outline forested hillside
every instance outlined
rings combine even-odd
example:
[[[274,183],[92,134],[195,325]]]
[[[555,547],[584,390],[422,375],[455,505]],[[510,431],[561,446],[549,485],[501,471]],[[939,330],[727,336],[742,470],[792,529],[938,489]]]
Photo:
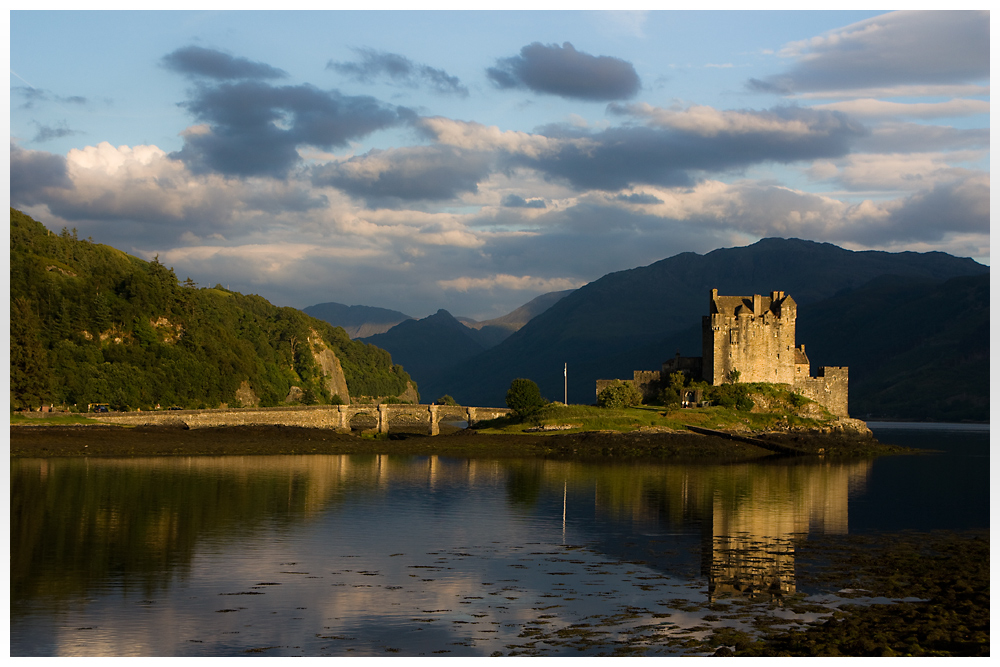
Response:
[[[302,402],[336,402],[313,349],[328,348],[339,360],[351,397],[397,397],[406,391],[410,378],[385,350],[350,340],[344,331],[294,309],[276,307],[261,297],[230,292],[219,285],[202,289],[189,279],[180,284],[174,272],[157,261],[147,262],[110,247],[77,238],[74,231],[52,232],[25,214],[11,208],[10,252],[10,357],[12,407],[106,403],[115,408],[147,408],[153,406],[211,407],[254,399],[267,406],[282,403],[293,385],[302,388]]]

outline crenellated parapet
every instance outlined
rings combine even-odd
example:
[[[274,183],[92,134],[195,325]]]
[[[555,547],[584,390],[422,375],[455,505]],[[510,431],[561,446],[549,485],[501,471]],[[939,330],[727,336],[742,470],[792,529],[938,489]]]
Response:
[[[726,382],[733,370],[740,371],[740,381],[748,382],[793,383],[795,376],[795,323],[797,307],[792,297],[781,291],[771,292],[770,296],[720,296],[716,288],[710,294],[709,315],[703,318],[703,378],[711,384],[720,385]]]

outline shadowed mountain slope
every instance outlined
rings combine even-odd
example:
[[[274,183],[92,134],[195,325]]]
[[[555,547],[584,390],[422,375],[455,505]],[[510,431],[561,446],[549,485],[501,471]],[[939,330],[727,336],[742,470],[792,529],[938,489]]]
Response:
[[[575,290],[566,290],[547,293],[537,297],[506,315],[496,318],[479,322],[470,321],[464,322],[469,328],[480,329],[489,326],[502,327],[514,331],[519,329],[529,322],[533,318],[552,307],[556,303],[566,296],[570,294]]]
[[[413,318],[403,313],[393,310],[375,307],[358,305],[349,306],[334,302],[327,302],[306,307],[302,310],[309,315],[344,329],[350,338],[361,338],[385,332],[402,322]]]
[[[523,327],[529,321],[549,308],[574,290],[566,290],[548,293],[539,296],[504,316],[479,322],[466,318],[456,318],[468,327],[478,332],[475,338],[487,349],[491,348],[503,341],[513,333]]]
[[[797,331],[800,342],[805,342],[813,368],[823,365],[846,365],[850,367],[850,408],[854,416],[897,419],[927,419],[940,421],[989,420],[989,274],[938,281],[897,276],[881,276],[862,287],[800,309]]]
[[[398,363],[419,383],[421,377],[433,377],[443,369],[452,367],[456,364],[483,352],[486,348],[476,340],[477,331],[465,326],[442,308],[435,314],[419,320],[406,320],[384,333],[378,334],[358,340],[388,350],[393,356],[393,360]],[[440,396],[424,393],[423,400],[433,400]]]
[[[511,380],[520,376],[535,380],[549,399],[561,398],[563,391],[563,363],[569,363],[569,402],[593,403],[596,378],[630,377],[635,369],[655,369],[678,350],[684,355],[700,355],[700,318],[707,313],[709,294],[712,287],[727,295],[766,294],[775,289],[791,294],[801,308],[863,285],[882,275],[895,275],[939,281],[958,276],[987,274],[988,268],[968,258],[958,258],[942,253],[892,253],[876,251],[854,252],[829,244],[793,239],[764,239],[750,246],[717,250],[706,254],[683,253],[644,267],[609,274],[563,298],[496,347],[466,361],[440,378],[421,386],[429,393],[449,393],[463,404],[501,405]],[[830,365],[847,365],[846,361],[828,360]],[[846,335],[863,336],[865,332],[854,330]],[[799,343],[811,343],[799,333]]]

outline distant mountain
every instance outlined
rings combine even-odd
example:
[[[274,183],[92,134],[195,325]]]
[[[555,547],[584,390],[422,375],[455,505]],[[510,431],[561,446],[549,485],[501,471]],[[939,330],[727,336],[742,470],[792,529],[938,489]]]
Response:
[[[351,338],[361,338],[385,332],[403,321],[413,319],[412,317],[397,311],[376,307],[357,305],[349,306],[334,302],[328,302],[306,307],[301,310],[311,316],[343,328]]]
[[[497,345],[538,315],[572,292],[574,290],[565,290],[556,292],[547,293],[539,296],[504,316],[480,322],[467,318],[456,318],[467,326],[480,332],[476,339],[488,349]]]
[[[495,346],[537,315],[550,307],[573,290],[544,294],[502,317],[480,322],[467,318],[456,318],[443,308],[435,314],[419,320],[409,319],[382,333],[359,338],[361,342],[369,343],[390,351],[395,362],[400,364],[418,382],[433,381],[460,363]],[[448,392],[432,395],[428,393],[423,396],[427,400],[433,400]]]
[[[700,318],[707,313],[709,293],[713,287],[728,295],[766,294],[775,289],[790,293],[805,313],[807,306],[861,287],[880,276],[894,275],[940,282],[958,276],[987,275],[989,268],[967,258],[958,258],[940,252],[924,253],[853,252],[833,245],[794,239],[764,239],[750,246],[721,249],[705,254],[683,253],[640,268],[610,274],[569,294],[495,347],[464,362],[442,376],[421,384],[427,394],[448,393],[464,404],[502,406],[506,390],[514,377],[533,378],[549,399],[562,399],[564,362],[569,364],[569,401],[588,404],[594,401],[594,381],[599,378],[630,377],[634,369],[657,369],[663,361],[678,351],[687,357],[700,355]],[[868,336],[864,328],[840,329],[840,335],[864,341]],[[822,362],[831,365],[848,365],[847,361],[829,359]],[[799,332],[798,343],[811,344],[805,332]]]
[[[797,330],[799,341],[807,343],[807,352],[814,368],[823,365],[845,365],[850,367],[850,408],[853,415],[861,417],[955,421],[989,419],[989,274],[940,281],[888,275],[818,303],[808,305],[799,310]]]
[[[442,371],[485,351],[486,347],[477,340],[479,332],[464,325],[442,308],[435,314],[419,320],[410,319],[402,322],[386,332],[359,339],[359,342],[368,343],[389,351],[395,363],[400,364],[409,375],[419,383],[421,378],[435,377]],[[421,397],[426,401],[433,401],[442,394],[432,395],[426,393]]]
[[[575,290],[566,290],[543,294],[505,315],[489,320],[478,322],[464,318],[460,318],[466,326],[477,329],[492,326],[505,328],[515,332],[532,319],[546,310],[563,298]]]

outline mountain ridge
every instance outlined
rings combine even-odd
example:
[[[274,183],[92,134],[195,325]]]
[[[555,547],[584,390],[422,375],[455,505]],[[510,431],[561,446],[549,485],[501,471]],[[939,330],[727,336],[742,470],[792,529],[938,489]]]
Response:
[[[631,376],[632,370],[655,369],[676,350],[665,350],[652,357],[659,344],[682,332],[695,333],[707,308],[709,290],[716,287],[721,294],[746,295],[781,290],[792,295],[801,307],[833,296],[839,291],[855,289],[880,275],[895,274],[939,280],[960,276],[988,273],[990,269],[968,258],[958,258],[942,253],[890,253],[883,251],[852,251],[830,244],[794,239],[764,239],[748,246],[715,250],[707,254],[681,253],[646,266],[608,274],[566,296],[497,346],[461,364],[425,386],[429,394],[447,389],[460,402],[487,404],[501,400],[512,378],[529,377],[537,382],[545,395],[562,397],[563,363],[569,363],[569,401],[581,403],[592,403],[595,379]],[[697,348],[681,350],[684,355],[700,356],[700,335]]]
[[[398,311],[376,307],[360,305],[349,306],[335,302],[327,302],[305,307],[301,310],[308,315],[327,322],[332,325],[342,327],[351,339],[361,338],[385,332],[400,323],[414,318]]]

